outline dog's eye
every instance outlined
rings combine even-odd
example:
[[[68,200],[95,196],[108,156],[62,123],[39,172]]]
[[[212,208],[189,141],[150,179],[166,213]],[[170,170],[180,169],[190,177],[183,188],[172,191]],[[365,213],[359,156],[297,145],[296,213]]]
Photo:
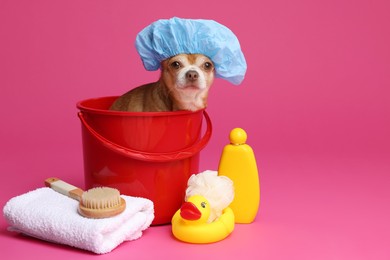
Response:
[[[208,62],[205,62],[203,66],[205,70],[211,70],[213,66],[212,63]]]
[[[171,63],[170,66],[175,69],[179,69],[181,66],[181,64],[177,61],[175,61]]]

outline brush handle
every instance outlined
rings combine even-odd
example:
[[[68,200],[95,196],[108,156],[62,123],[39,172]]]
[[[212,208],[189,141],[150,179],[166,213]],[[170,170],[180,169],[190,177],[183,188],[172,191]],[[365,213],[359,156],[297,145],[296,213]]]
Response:
[[[52,178],[47,178],[45,181],[45,186],[49,187],[58,192],[64,195],[79,201],[81,200],[81,197],[84,191],[83,190],[79,188],[54,177],[50,177]]]

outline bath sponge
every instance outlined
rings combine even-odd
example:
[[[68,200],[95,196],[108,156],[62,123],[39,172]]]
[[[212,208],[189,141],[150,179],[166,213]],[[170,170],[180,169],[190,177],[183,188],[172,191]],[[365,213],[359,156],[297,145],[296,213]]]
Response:
[[[218,172],[216,171],[207,170],[198,174],[194,174],[190,177],[188,181],[188,185],[186,191],[186,200],[190,197],[194,195],[201,195],[209,201],[211,210],[210,216],[208,220],[209,223],[213,221],[219,217],[224,209],[227,208],[234,198],[234,189],[232,180],[225,176],[218,176]]]

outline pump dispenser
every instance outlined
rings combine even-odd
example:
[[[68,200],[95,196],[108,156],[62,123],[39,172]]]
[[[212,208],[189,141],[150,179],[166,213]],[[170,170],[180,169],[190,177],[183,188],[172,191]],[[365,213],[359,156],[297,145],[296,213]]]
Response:
[[[247,136],[246,132],[240,128],[235,128],[230,133],[229,140],[230,138],[230,143],[224,147],[219,164],[218,174],[229,177],[233,181],[235,190],[235,196],[233,201],[229,207],[233,210],[235,217],[235,223],[252,223],[256,216],[259,208],[260,196],[260,186],[257,166],[255,157],[252,148],[246,144]]]

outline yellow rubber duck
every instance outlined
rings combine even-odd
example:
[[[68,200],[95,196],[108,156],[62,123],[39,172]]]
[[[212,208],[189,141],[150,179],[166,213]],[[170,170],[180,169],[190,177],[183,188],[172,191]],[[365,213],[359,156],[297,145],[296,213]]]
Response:
[[[222,211],[222,215],[210,223],[207,222],[210,215],[210,205],[208,201],[204,196],[198,195],[193,195],[187,199],[187,201],[183,203],[182,207],[175,213],[172,219],[172,231],[174,236],[178,239],[185,242],[201,244],[217,242],[226,238],[234,229],[235,222],[234,218],[234,214],[231,208],[227,207]]]

